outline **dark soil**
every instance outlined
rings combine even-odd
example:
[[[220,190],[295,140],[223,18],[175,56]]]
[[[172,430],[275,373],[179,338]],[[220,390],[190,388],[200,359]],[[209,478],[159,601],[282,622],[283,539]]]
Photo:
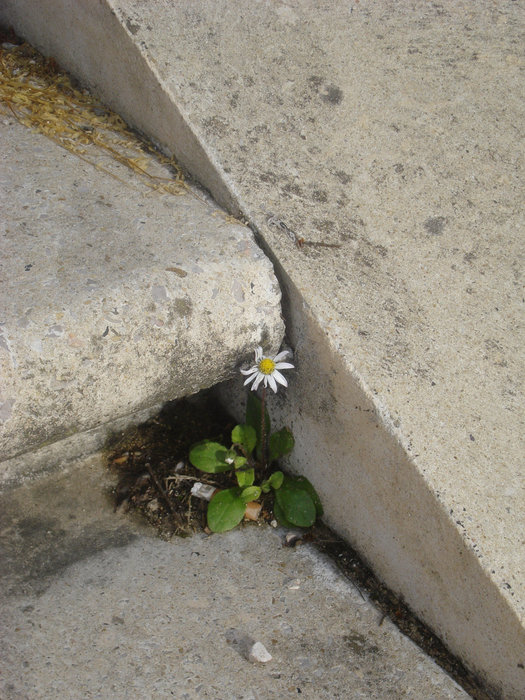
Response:
[[[164,540],[175,536],[187,536],[198,530],[207,530],[206,521],[207,501],[191,496],[191,489],[196,482],[208,484],[220,489],[228,488],[236,485],[229,473],[217,474],[206,474],[194,468],[187,460],[191,446],[200,440],[209,439],[227,446],[231,445],[231,432],[235,422],[210,395],[204,393],[198,396],[166,404],[160,413],[146,422],[110,439],[106,449],[107,464],[117,475],[118,482],[114,490],[115,509],[139,511]],[[263,506],[259,518],[260,523],[273,519],[271,495],[264,495],[260,500]]]
[[[196,481],[214,485],[219,488],[229,485],[228,475],[219,474],[215,475],[202,473],[192,467],[187,461],[190,448],[194,443],[206,438],[222,443],[227,441],[234,425],[233,421],[220,405],[208,396],[203,395],[189,400],[185,399],[166,404],[160,413],[146,422],[112,438],[107,446],[107,464],[116,473],[118,481],[114,491],[115,508],[139,511],[153,526],[164,540],[174,535],[185,536],[206,527],[206,514],[207,502],[191,497],[191,489]]]
[[[221,488],[232,486],[231,481],[227,474],[211,475],[201,473],[188,464],[187,457],[192,444],[206,438],[227,444],[235,422],[212,396],[204,393],[195,397],[167,404],[159,414],[142,424],[114,437],[108,442],[106,454],[108,467],[115,472],[117,481],[114,491],[115,509],[139,511],[165,540],[175,536],[187,536],[198,530],[206,530],[206,514],[207,502],[191,496],[191,489],[196,480]],[[491,700],[471,673],[454,657],[450,654],[442,643],[410,610],[403,601],[377,579],[355,550],[322,523],[318,523],[309,530],[299,534],[288,535],[283,541],[283,546],[296,547],[308,542],[330,557],[345,576],[362,594],[372,600],[379,610],[378,624],[389,618],[463,687],[476,700]],[[269,499],[263,506],[259,523],[268,522],[273,518]]]

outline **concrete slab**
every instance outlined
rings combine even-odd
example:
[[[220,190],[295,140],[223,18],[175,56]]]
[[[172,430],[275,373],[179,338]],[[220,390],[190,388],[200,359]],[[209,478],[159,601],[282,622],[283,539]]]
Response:
[[[292,464],[310,477],[322,495],[329,522],[350,539],[380,574],[501,697],[521,699],[525,680],[523,541],[523,291],[522,287],[523,223],[522,133],[523,115],[523,3],[413,2],[248,3],[115,0],[101,4],[39,2],[7,1],[0,16],[92,85],[116,108],[178,155],[221,202],[247,216],[274,259],[286,295],[288,330],[299,368],[280,415],[293,427],[298,442]]]
[[[32,461],[16,457],[81,432],[99,427],[97,449],[114,420],[144,411],[166,400],[189,395],[232,374],[238,362],[260,342],[279,347],[284,327],[280,315],[280,291],[270,263],[256,244],[249,228],[228,219],[225,213],[194,188],[178,196],[148,190],[121,165],[118,180],[5,116],[0,125],[2,231],[0,353],[2,385],[0,391],[0,472],[3,481],[15,479]]]
[[[379,626],[380,614],[331,564],[308,545],[295,549],[281,547],[282,534],[267,527],[250,526],[225,535],[161,541],[125,515],[113,513],[107,493],[111,483],[97,456],[70,466],[69,474],[55,474],[11,492],[0,504],[2,560],[0,595],[2,670],[0,693],[5,700],[71,700],[79,698],[153,698],[253,700],[305,697],[313,700],[343,698],[396,698],[460,700],[469,696],[387,620]],[[267,663],[250,663],[246,658],[253,639],[265,645],[273,659]]]

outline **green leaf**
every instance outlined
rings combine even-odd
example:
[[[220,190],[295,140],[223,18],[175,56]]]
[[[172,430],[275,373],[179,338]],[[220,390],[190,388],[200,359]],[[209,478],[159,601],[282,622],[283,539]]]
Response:
[[[241,456],[237,456],[234,458],[233,465],[236,470],[245,466],[248,460],[245,457]]]
[[[240,496],[240,490],[236,488],[219,491],[211,500],[208,506],[207,515],[207,523],[211,531],[219,533],[233,529],[243,518],[245,510],[245,502]]]
[[[257,444],[257,434],[255,428],[250,425],[237,425],[232,431],[232,442],[243,446],[249,454],[251,453]]]
[[[292,432],[288,428],[284,427],[279,431],[271,435],[269,441],[269,458],[270,462],[290,453],[293,449],[295,442]]]
[[[268,480],[269,485],[275,489],[273,490],[278,490],[283,485],[284,476],[281,471],[276,471],[271,474]]]
[[[200,470],[209,473],[218,473],[226,471],[232,468],[231,465],[225,462],[228,452],[224,446],[218,443],[206,440],[194,445],[190,450],[189,457],[191,464]]]
[[[250,391],[248,395],[246,410],[246,423],[256,431],[257,447],[257,457],[260,459],[262,455],[261,432],[261,422],[262,402],[254,392]],[[271,425],[268,412],[265,407],[265,429],[267,437],[270,433]]]
[[[302,476],[292,477],[287,476],[284,477],[283,486],[292,485],[296,488],[301,488],[309,494],[315,506],[317,517],[322,517],[324,510],[320,498],[311,482],[306,477]]]
[[[246,488],[244,488],[241,494],[241,497],[245,503],[256,500],[260,497],[261,493],[261,488],[257,486],[249,486]]]
[[[276,501],[282,510],[285,518],[295,526],[304,527],[310,527],[315,522],[316,516],[316,507],[311,497],[305,490],[293,486],[293,485],[283,485],[276,493]]]
[[[252,486],[254,481],[255,476],[254,469],[245,469],[247,470],[237,471],[236,476],[238,485],[242,488]]]
[[[274,502],[273,510],[274,516],[281,526],[291,529],[295,527],[292,523],[287,520],[282,509],[279,505],[277,501]]]

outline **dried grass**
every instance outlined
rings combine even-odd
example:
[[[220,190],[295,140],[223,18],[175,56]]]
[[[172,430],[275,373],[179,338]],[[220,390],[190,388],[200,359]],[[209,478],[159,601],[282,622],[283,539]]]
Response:
[[[181,169],[173,159],[165,156],[131,130],[118,115],[104,106],[85,90],[78,88],[66,73],[62,72],[53,59],[47,59],[27,44],[15,45],[4,43],[0,49],[0,114],[13,116],[22,124],[48,137],[73,154],[124,183],[137,185],[171,195],[181,195],[188,191]]]

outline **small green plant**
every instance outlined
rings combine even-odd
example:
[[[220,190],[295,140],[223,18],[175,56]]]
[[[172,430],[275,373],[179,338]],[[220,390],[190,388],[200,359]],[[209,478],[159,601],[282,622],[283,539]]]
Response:
[[[292,364],[283,361],[289,351],[284,351],[272,358],[263,355],[262,347],[258,347],[255,352],[255,364],[248,370],[240,370],[247,378],[243,384],[252,384],[247,402],[245,423],[234,427],[231,434],[231,448],[206,439],[191,447],[189,457],[191,464],[201,471],[212,474],[231,472],[234,486],[215,492],[209,503],[207,513],[208,526],[212,532],[224,532],[233,528],[240,523],[244,516],[247,504],[257,500],[264,494],[274,493],[273,513],[278,522],[286,527],[310,527],[322,513],[321,502],[312,484],[304,477],[285,476],[280,470],[272,471],[272,465],[280,458],[290,453],[295,445],[292,432],[286,427],[271,433],[271,423],[266,404],[266,392],[268,386],[276,393],[279,384],[286,387],[288,383],[280,370],[294,368]],[[262,391],[260,397],[255,393],[260,386]]]

